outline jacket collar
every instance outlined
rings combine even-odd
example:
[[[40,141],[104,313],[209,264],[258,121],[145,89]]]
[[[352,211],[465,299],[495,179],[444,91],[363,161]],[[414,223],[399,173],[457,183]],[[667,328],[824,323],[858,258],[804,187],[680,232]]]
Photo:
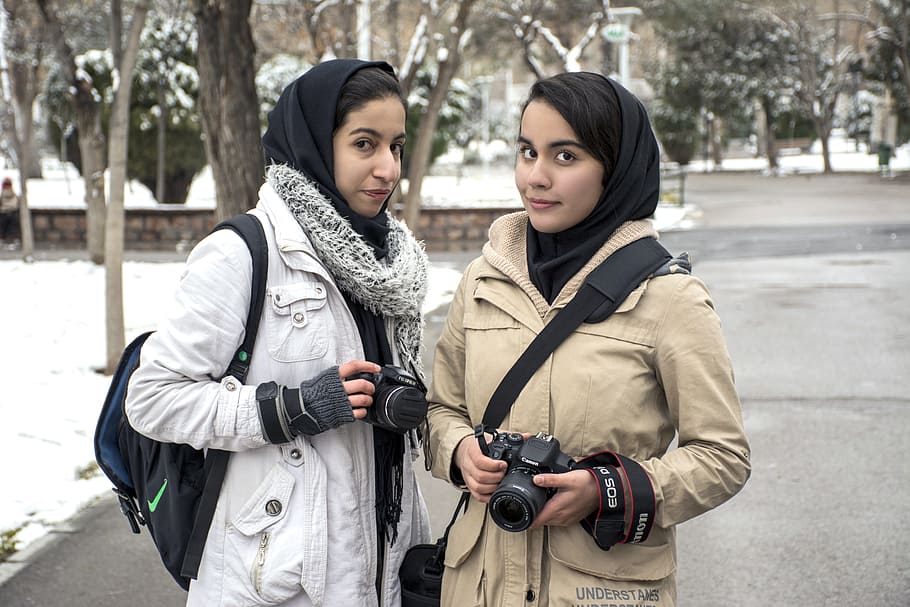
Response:
[[[555,299],[551,306],[532,283],[528,268],[526,246],[528,216],[525,210],[500,217],[491,225],[488,242],[483,247],[482,254],[486,261],[518,286],[527,294],[542,317],[551,309],[564,307],[574,296],[589,273],[616,250],[636,240],[643,238],[657,238],[658,234],[649,220],[636,220],[623,223],[606,241],[576,275],[572,277]]]

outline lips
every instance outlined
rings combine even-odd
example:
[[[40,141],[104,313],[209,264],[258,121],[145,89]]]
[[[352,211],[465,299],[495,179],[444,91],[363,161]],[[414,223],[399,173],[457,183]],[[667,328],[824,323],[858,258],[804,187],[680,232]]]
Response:
[[[384,200],[389,194],[391,190],[385,189],[375,189],[373,190],[364,190],[364,193],[371,198],[379,200]]]
[[[552,201],[544,199],[527,197],[528,204],[535,209],[546,209],[551,208],[559,204],[557,201]]]

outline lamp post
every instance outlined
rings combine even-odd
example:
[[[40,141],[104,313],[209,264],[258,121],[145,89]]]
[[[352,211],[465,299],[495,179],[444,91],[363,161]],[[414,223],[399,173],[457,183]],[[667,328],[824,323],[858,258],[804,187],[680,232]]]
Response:
[[[602,35],[607,42],[618,45],[619,55],[618,65],[619,69],[618,79],[624,86],[628,87],[630,78],[629,53],[629,42],[632,38],[631,25],[635,17],[642,15],[641,9],[634,7],[609,8],[607,25],[602,29]]]

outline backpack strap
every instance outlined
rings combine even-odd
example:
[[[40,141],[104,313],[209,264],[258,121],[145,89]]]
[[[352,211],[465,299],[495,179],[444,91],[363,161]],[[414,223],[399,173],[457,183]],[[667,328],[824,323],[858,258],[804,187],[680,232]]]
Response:
[[[221,222],[212,230],[231,229],[241,237],[249,250],[252,262],[252,273],[251,296],[243,341],[235,353],[223,377],[232,376],[243,384],[249,369],[250,361],[257,334],[265,296],[268,266],[268,244],[261,221],[253,214],[241,214]],[[225,477],[230,451],[208,449],[205,459],[205,485],[199,500],[192,532],[189,539],[180,575],[186,578],[196,579],[208,533],[213,518],[221,488]]]
[[[483,429],[495,429],[502,423],[514,402],[530,378],[548,356],[583,322],[601,322],[614,312],[635,288],[645,279],[671,259],[671,255],[654,238],[644,238],[635,241],[615,251],[590,274],[575,296],[539,333],[504,377],[491,398],[482,421]]]

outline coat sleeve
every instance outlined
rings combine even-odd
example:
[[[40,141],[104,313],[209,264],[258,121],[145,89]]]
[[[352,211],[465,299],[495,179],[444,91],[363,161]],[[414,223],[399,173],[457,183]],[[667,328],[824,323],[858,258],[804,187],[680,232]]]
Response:
[[[462,439],[473,436],[473,429],[468,412],[465,395],[465,336],[463,320],[465,292],[473,282],[469,277],[470,268],[464,274],[451,302],[445,326],[435,349],[431,389],[428,395],[429,406],[428,415],[429,434],[427,444],[427,458],[428,466],[433,476],[461,486],[461,479],[452,465],[455,449]]]
[[[142,348],[140,364],[130,379],[125,407],[126,416],[137,430],[157,440],[190,444],[197,449],[212,448],[239,451],[264,445],[256,404],[254,386],[243,386],[233,376],[220,380],[244,335],[244,326],[251,296],[252,264],[248,250],[240,237],[229,230],[220,230],[207,237],[191,253],[177,289],[172,308],[156,332],[151,335]]]
[[[740,402],[734,386],[733,370],[714,305],[703,282],[693,277],[680,277],[660,325],[654,356],[657,377],[663,388],[669,410],[678,433],[678,446],[661,457],[641,462],[653,483],[657,502],[657,524],[668,527],[697,516],[719,505],[734,495],[743,487],[751,472],[750,449],[744,430]]]

